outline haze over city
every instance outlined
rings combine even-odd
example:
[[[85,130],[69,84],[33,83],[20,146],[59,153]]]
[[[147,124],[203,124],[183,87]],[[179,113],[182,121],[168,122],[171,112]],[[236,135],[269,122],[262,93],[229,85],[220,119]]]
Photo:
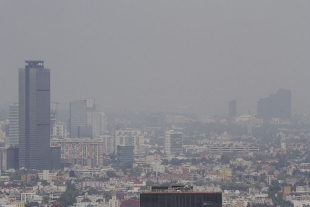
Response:
[[[95,97],[97,107],[107,111],[117,110],[178,111],[201,113],[211,112],[221,114],[228,114],[227,102],[231,100],[237,100],[238,114],[245,113],[249,110],[256,115],[256,103],[259,99],[275,92],[280,88],[292,90],[292,99],[293,113],[310,113],[310,98],[307,94],[307,88],[310,88],[309,75],[309,38],[310,34],[309,23],[310,14],[308,10],[310,1],[195,1],[176,1],[172,2],[160,1],[90,1],[30,1],[0,1],[0,110],[6,109],[12,102],[18,102],[18,68],[24,68],[24,60],[45,60],[45,67],[51,68],[51,100],[60,103],[60,108],[68,109],[70,101]]]
[[[247,1],[243,0],[227,1],[94,1],[68,1],[0,0],[0,207],[212,207],[310,207],[310,97],[307,90],[310,86],[310,43],[309,14],[310,1]]]

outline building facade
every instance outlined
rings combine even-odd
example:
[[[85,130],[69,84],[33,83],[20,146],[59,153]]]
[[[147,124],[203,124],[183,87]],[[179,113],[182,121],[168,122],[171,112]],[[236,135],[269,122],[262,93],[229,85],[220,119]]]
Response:
[[[116,130],[115,133],[115,152],[117,155],[117,146],[133,146],[134,148],[134,154],[140,154],[139,150],[139,146],[144,145],[144,135],[141,131],[141,130],[130,128],[124,128],[126,129]]]
[[[79,136],[79,127],[82,126],[86,126],[87,124],[87,100],[75,100],[77,101],[70,102],[70,137],[73,138],[78,138]]]
[[[49,169],[50,153],[50,69],[44,68],[44,61],[25,61],[26,65],[25,68],[20,68],[19,71],[19,168],[23,167],[29,169]]]
[[[51,140],[51,147],[60,147],[61,159],[62,163],[68,163],[79,164],[83,166],[101,167],[103,166],[104,158],[104,143],[103,139],[80,138],[75,138],[57,139],[55,138]]]
[[[18,146],[19,142],[19,105],[18,103],[14,103],[9,106],[9,140],[8,145],[11,146]]]
[[[151,192],[144,192],[140,194],[140,207],[166,207],[170,206],[187,207],[191,206],[192,207],[222,207],[222,192],[196,192],[191,189],[184,189],[184,187],[178,186],[172,186],[172,189],[165,186],[159,186],[155,190],[153,186]]]
[[[117,146],[117,155],[118,165],[122,167],[122,166],[131,167],[134,161],[134,146]]]
[[[179,132],[172,130],[167,130],[165,134],[165,144],[164,146],[165,154],[170,155],[183,154],[183,136],[181,132]]]
[[[104,112],[90,111],[88,111],[87,114],[87,124],[91,126],[92,126],[92,131],[93,137],[97,137],[105,133],[107,129],[106,130],[107,122],[106,117]]]
[[[114,153],[114,137],[111,135],[100,135],[99,138],[101,140],[103,140],[104,144],[104,154],[107,155]]]
[[[53,130],[52,137],[57,138],[67,138],[67,128],[65,124],[60,122],[56,122],[53,128]]]

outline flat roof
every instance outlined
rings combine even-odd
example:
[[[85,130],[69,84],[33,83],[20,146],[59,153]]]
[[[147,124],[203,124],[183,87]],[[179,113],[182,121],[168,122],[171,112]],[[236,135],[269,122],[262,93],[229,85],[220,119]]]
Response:
[[[43,63],[45,61],[41,60],[25,60],[26,63],[30,62],[34,62],[41,63],[42,62]]]
[[[139,194],[222,194],[222,192],[203,192],[199,191],[195,192],[191,191],[190,192],[182,191],[169,191],[163,192],[163,191],[161,192],[142,192]]]

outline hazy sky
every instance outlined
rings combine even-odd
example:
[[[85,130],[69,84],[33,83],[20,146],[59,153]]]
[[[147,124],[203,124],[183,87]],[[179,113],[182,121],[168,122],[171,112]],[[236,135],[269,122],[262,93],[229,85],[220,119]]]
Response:
[[[228,113],[228,100],[237,99],[238,114],[250,110],[256,114],[256,103],[258,99],[283,88],[292,90],[294,113],[301,112],[310,114],[310,57],[310,1],[199,1],[54,1],[24,1],[0,0],[0,108],[18,100],[18,68],[24,67],[24,60],[31,59],[45,60],[45,67],[51,68],[51,77],[52,101],[60,102],[62,108],[67,108],[70,101],[79,99],[96,98],[97,104],[105,110],[114,110],[137,109],[169,110],[175,107],[183,107],[194,112]]]

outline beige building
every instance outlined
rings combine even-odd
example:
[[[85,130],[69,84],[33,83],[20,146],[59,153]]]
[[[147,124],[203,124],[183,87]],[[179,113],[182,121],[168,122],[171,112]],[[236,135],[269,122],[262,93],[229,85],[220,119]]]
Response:
[[[55,176],[58,174],[55,172],[51,172],[48,170],[43,170],[42,172],[38,173],[38,176],[40,180],[45,180],[49,182],[51,182],[54,175]]]
[[[119,202],[116,198],[116,196],[113,196],[112,199],[109,200],[109,207],[119,207]]]

